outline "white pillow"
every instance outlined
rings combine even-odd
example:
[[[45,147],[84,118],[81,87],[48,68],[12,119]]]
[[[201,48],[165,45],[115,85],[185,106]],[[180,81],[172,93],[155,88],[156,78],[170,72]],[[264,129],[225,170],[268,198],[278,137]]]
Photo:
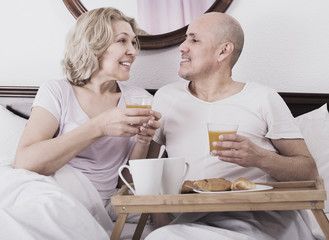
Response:
[[[329,213],[329,150],[329,114],[327,108],[327,104],[325,104],[317,109],[297,117],[296,118],[297,123],[304,137],[309,150],[316,162],[318,168],[319,174],[323,179],[324,181],[327,193],[327,199],[325,202],[325,213]]]
[[[26,124],[27,120],[16,115],[5,108],[4,106],[0,105],[0,163],[7,162],[12,162],[14,158],[17,146]]]

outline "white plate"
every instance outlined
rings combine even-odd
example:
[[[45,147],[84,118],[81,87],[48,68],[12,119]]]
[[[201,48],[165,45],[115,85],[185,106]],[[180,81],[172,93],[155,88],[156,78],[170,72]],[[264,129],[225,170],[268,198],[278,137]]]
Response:
[[[194,192],[201,193],[232,193],[245,192],[262,191],[272,189],[274,188],[272,186],[264,185],[260,185],[256,184],[256,188],[255,189],[247,190],[243,190],[227,191],[210,191],[197,189],[193,189]]]

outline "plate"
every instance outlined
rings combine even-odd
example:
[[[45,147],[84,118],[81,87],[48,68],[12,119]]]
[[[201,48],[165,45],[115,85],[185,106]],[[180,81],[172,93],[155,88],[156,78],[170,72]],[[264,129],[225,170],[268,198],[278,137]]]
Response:
[[[272,186],[256,184],[256,188],[255,189],[247,190],[243,190],[227,191],[210,191],[198,189],[196,189],[194,187],[193,191],[199,193],[235,193],[248,192],[261,191],[273,189],[273,187]]]

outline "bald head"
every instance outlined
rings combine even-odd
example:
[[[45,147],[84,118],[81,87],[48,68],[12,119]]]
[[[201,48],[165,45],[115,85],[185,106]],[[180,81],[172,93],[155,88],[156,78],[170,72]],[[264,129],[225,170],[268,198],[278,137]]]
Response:
[[[221,44],[227,42],[233,43],[234,47],[234,51],[232,52],[231,63],[231,67],[233,67],[237,61],[242,51],[244,43],[244,33],[242,28],[239,22],[234,18],[224,13],[216,12],[209,12],[211,13],[206,13],[202,15],[193,21],[197,21],[203,24],[213,35],[215,40],[215,44]]]

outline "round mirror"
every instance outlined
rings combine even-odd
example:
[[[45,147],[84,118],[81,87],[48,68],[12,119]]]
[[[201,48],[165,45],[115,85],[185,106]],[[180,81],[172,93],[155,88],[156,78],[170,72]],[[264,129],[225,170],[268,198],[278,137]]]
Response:
[[[137,35],[140,42],[141,49],[145,50],[150,49],[156,49],[163,48],[175,45],[180,43],[184,41],[185,37],[185,33],[188,26],[183,27],[176,30],[165,33],[154,35]],[[73,16],[77,18],[84,12],[88,11],[86,7],[83,4],[81,0],[63,0],[64,3]],[[225,12],[233,0],[215,0],[213,4],[209,8],[206,12]],[[119,9],[124,12],[126,10]]]

